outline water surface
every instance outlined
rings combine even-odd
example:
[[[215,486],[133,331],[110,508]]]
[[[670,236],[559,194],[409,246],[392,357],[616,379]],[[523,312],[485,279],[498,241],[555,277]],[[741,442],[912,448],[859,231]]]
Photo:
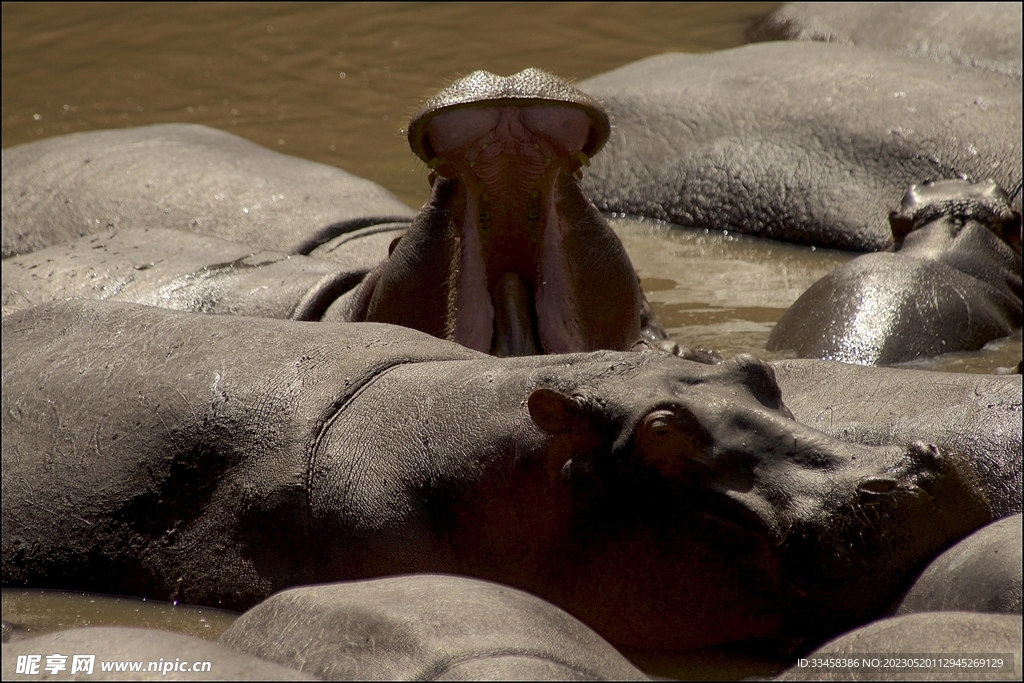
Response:
[[[419,207],[427,199],[426,169],[409,150],[402,129],[420,102],[451,81],[478,68],[506,75],[536,66],[576,81],[667,51],[706,52],[742,45],[747,26],[779,3],[363,4],[148,4],[2,4],[2,147],[73,132],[173,122],[198,123],[225,130],[279,151],[342,168],[385,186],[412,207]],[[726,355],[748,351],[772,359],[763,347],[773,324],[806,287],[853,254],[621,219],[614,220],[661,322],[684,346],[714,348]],[[3,614],[21,636],[74,626],[123,624],[166,629],[213,639],[235,618],[218,610],[77,593],[4,589]],[[638,659],[650,671],[682,676],[714,678],[772,674],[780,665],[730,654],[707,653],[701,656]],[[979,372],[1017,363],[1021,349],[1020,334],[985,351],[918,362],[924,368]]]

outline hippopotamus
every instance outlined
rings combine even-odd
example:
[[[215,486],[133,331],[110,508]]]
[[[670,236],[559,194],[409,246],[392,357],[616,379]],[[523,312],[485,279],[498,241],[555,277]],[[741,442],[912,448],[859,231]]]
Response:
[[[503,78],[481,70],[460,79],[428,100],[407,126],[411,150],[431,168],[432,196],[386,260],[354,292],[344,319],[400,324],[498,356],[628,349],[641,342],[641,328],[656,325],[649,307],[643,304],[638,277],[618,237],[581,190],[582,167],[603,147],[610,133],[609,117],[598,101],[552,75],[534,68]],[[660,327],[650,340],[666,338]]]
[[[938,372],[915,369],[854,365],[840,362],[805,359],[778,360],[771,364],[788,406],[798,421],[844,441],[870,445],[896,445],[921,440],[937,445],[943,451],[953,453],[971,468],[976,481],[982,482],[995,516],[1001,518],[1022,512],[1022,384],[1022,377]]]
[[[1021,664],[1022,620],[1020,616],[951,611],[918,613],[880,620],[851,631],[799,659],[797,664],[773,680],[788,681],[875,681],[943,680],[943,674],[954,680],[1021,680]]]
[[[196,679],[199,672],[205,680],[650,680],[647,676],[589,627],[554,605],[524,591],[486,581],[455,575],[418,574],[290,588],[275,594],[236,618],[214,641],[142,628],[82,628],[3,641],[4,680],[15,678],[17,658],[39,653],[86,652],[97,655],[90,678],[121,680],[126,672],[103,671],[104,662],[142,661],[140,679]],[[35,674],[42,672],[48,661],[40,656]]]
[[[184,313],[120,302],[68,300],[16,312],[3,319],[3,582],[9,586],[62,587],[245,610],[280,589],[302,584],[417,572],[460,573],[525,589],[567,610],[619,648],[679,650],[750,639],[821,638],[867,620],[898,596],[930,557],[988,520],[1000,481],[988,485],[955,456],[928,445],[867,447],[833,439],[791,419],[769,366],[746,355],[712,367],[652,351],[494,358],[414,330],[376,323],[335,324]]]
[[[87,235],[131,228],[165,228],[203,234],[288,254],[305,254],[341,235],[367,226],[397,224],[404,228],[416,213],[381,186],[333,167],[279,153],[222,131],[194,124],[164,124],[135,128],[70,134],[3,149],[3,258],[27,253]]]
[[[896,614],[909,614],[918,612],[965,611],[1021,615],[1022,609],[1022,515],[1018,513],[987,525],[956,544],[932,561],[903,597]]]
[[[579,82],[576,86],[603,102],[615,124],[602,154],[594,160],[583,181],[583,189],[601,211],[652,217],[684,226],[735,232],[813,246],[865,252],[888,249],[894,241],[886,219],[891,207],[911,185],[931,179],[965,178],[979,181],[989,178],[1011,191],[1011,207],[1021,210],[1021,81],[991,71],[894,55],[857,47],[816,42],[772,42],[703,54],[664,54],[645,59]]]
[[[293,588],[276,594],[245,613],[217,639],[220,644],[330,680],[651,680],[644,673],[584,624],[557,607],[529,593],[498,584],[461,576],[421,574]]]
[[[897,246],[893,253],[866,254],[844,264],[811,286],[787,311],[775,326],[766,344],[769,351],[791,350],[799,356],[865,364],[892,364],[953,351],[971,351],[1022,326],[1021,243],[1021,214],[1011,209],[1006,194],[994,182],[970,183],[960,179],[912,185],[899,210],[891,213],[890,221]]]
[[[93,234],[3,261],[3,315],[42,303],[78,298],[133,302],[175,310],[284,319],[318,321],[341,295],[358,285],[377,258],[367,262],[360,250],[336,250],[332,260],[257,249],[251,246],[200,234],[160,228],[135,228]],[[357,240],[373,243],[375,234]]]
[[[410,225],[394,222],[402,216],[384,192],[375,194],[369,184],[307,162],[295,161],[219,132],[162,126],[118,136],[114,133],[78,135],[21,146],[4,156],[4,173],[15,181],[4,192],[5,254],[13,255],[67,242],[75,228],[86,237],[101,231],[175,228],[280,252],[263,259],[278,262],[293,254],[344,262],[348,269],[315,293],[316,306],[299,307],[301,318],[396,323],[499,356],[625,349],[652,343],[676,353],[642,293],[636,273],[617,235],[580,189],[581,168],[603,146],[610,132],[609,118],[600,103],[556,77],[534,68],[503,78],[478,70],[429,99],[409,125],[410,148],[431,167],[432,196]],[[283,235],[274,235],[265,223],[279,214],[277,203],[295,203],[294,184],[308,178],[330,191],[349,190],[374,208],[372,215],[357,219],[337,201],[319,203],[287,223]],[[353,262],[350,233],[370,225],[380,235],[395,232],[385,257],[373,271]],[[92,177],[86,201],[69,197],[63,204],[81,203],[87,208],[52,206],[38,196],[82,193],[70,182],[86,163]],[[233,192],[229,204],[247,203],[237,215],[187,217],[211,212],[207,204],[225,203],[227,194],[208,187],[211,175]],[[254,172],[251,183],[260,189],[236,194],[240,159],[270,167],[269,180]],[[169,281],[194,276],[198,263],[190,257],[187,264],[167,264],[147,278]],[[27,292],[23,277],[6,299],[27,302],[60,298],[67,293]],[[146,188],[119,184],[128,169]],[[182,149],[202,148],[191,162],[182,159]],[[205,173],[179,178],[188,166],[201,166]],[[159,216],[158,207],[175,205],[174,215]],[[232,259],[203,265],[205,275]],[[36,278],[31,288],[59,287]],[[304,270],[330,267],[304,262]],[[54,254],[39,254],[34,260],[53,260]],[[120,153],[124,167],[109,163]],[[165,196],[171,186],[179,196]],[[92,163],[100,155],[106,164]]]
[[[212,681],[316,681],[321,679],[288,666],[275,663],[208,640],[152,629],[113,627],[90,627],[69,629],[3,644],[3,680],[31,679],[36,677],[77,680],[123,681],[127,680]],[[52,657],[55,665],[50,673],[47,669]],[[138,670],[128,668],[138,662]]]
[[[1020,79],[1022,66],[1022,13],[1020,4],[1004,2],[970,3],[965,2],[919,3],[851,3],[800,2],[786,4],[758,20],[746,33],[752,41],[802,40],[844,44],[884,51],[903,56],[918,57],[990,70]]]

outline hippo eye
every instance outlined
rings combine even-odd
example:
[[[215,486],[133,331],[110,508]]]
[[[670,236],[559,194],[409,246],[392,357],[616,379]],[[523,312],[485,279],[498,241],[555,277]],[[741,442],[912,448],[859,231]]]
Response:
[[[708,453],[710,441],[705,428],[687,411],[680,411],[665,409],[657,409],[645,416],[638,425],[635,434],[635,452],[645,463],[654,467],[667,476],[677,476],[700,466]]]

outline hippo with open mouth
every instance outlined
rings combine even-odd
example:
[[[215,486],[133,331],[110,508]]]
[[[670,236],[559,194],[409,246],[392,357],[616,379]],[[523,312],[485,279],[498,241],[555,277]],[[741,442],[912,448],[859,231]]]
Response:
[[[505,78],[478,70],[433,96],[413,118],[407,130],[411,149],[431,168],[432,196],[381,266],[370,274],[353,296],[347,320],[402,324],[492,355],[507,356],[599,350],[628,350],[642,340],[665,339],[642,295],[637,275],[619,239],[579,186],[583,168],[607,141],[610,131],[609,117],[598,101],[546,72],[531,68]]]

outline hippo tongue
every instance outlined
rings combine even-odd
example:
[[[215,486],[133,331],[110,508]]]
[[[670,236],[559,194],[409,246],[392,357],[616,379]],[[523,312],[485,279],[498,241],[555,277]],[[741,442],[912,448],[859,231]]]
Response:
[[[532,292],[528,283],[515,274],[506,274],[498,284],[492,294],[492,301],[494,305],[494,332],[490,354],[501,357],[541,354],[540,345],[531,303]]]

